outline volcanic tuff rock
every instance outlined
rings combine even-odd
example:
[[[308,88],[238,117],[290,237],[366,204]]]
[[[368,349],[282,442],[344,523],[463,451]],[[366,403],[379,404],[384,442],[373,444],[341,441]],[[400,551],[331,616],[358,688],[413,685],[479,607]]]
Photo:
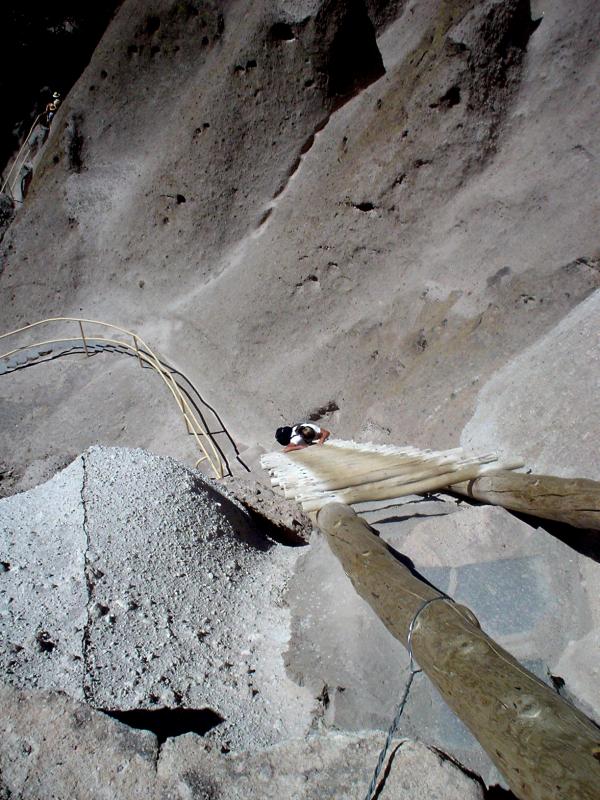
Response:
[[[46,484],[0,501],[0,661],[7,686],[0,691],[3,721],[0,754],[3,788],[23,797],[39,798],[53,792],[78,797],[84,783],[93,796],[127,796],[127,792],[158,792],[155,772],[173,793],[208,785],[223,796],[311,797],[330,781],[333,796],[358,796],[365,792],[382,740],[379,734],[345,736],[326,732],[330,724],[351,729],[387,727],[388,707],[403,676],[395,656],[371,671],[356,637],[356,598],[347,579],[323,553],[323,540],[315,541],[311,556],[330,576],[324,581],[315,569],[309,582],[303,569],[294,580],[294,613],[308,632],[314,610],[327,603],[334,629],[342,601],[347,620],[328,644],[338,641],[336,660],[362,677],[361,703],[375,703],[376,719],[356,711],[333,717],[327,709],[335,694],[324,685],[331,672],[316,659],[307,672],[305,662],[311,647],[305,638],[306,653],[298,653],[299,637],[285,659],[295,683],[284,669],[283,653],[290,634],[290,616],[284,591],[300,551],[274,543],[226,489],[171,461],[139,451],[93,447]],[[481,796],[480,786],[422,746],[404,742],[393,759],[385,790],[392,796],[397,779],[417,796],[448,780],[444,797]],[[397,653],[399,646],[386,631],[378,629],[379,652]],[[99,760],[104,765],[90,784],[86,772]],[[338,585],[336,602],[328,603],[332,579]],[[329,639],[330,621],[323,619],[321,632]],[[128,727],[91,710],[101,709]],[[351,705],[359,696],[348,683]],[[229,761],[221,754],[232,750],[238,754]],[[311,733],[305,742],[294,738]]]
[[[227,478],[223,483],[248,510],[254,519],[260,524],[264,525],[272,537],[277,538],[281,537],[285,541],[291,544],[308,543],[314,525],[295,501],[286,499],[277,494],[263,483],[254,480],[235,478]]]
[[[247,513],[227,492],[176,463],[137,451],[93,448],[43,486],[0,502],[2,625],[0,658],[5,679],[17,687],[61,690],[98,708],[117,713],[145,710],[156,713],[189,709],[212,712],[190,717],[190,730],[216,725],[211,733],[224,747],[242,749],[250,745],[265,745],[303,733],[310,727],[314,698],[286,678],[280,652],[287,638],[287,615],[280,596],[295,559],[295,551],[273,543],[252,524]]]
[[[527,346],[549,333],[599,285],[595,133],[600,125],[597,81],[600,10],[597,3],[512,0],[341,3],[337,0],[175,3],[164,0],[125,0],[57,117],[28,197],[2,242],[2,329],[42,316],[69,312],[128,323],[201,383],[239,441],[271,447],[273,428],[333,399],[338,434],[440,447],[456,444],[473,411],[485,415],[489,407],[480,389]],[[119,421],[103,407],[101,386],[88,367],[73,374],[59,395],[74,417],[86,407],[94,414],[94,431],[79,423],[73,435],[85,445],[103,440],[166,450],[163,429],[139,430],[140,411],[154,396],[150,390],[139,395],[118,369],[110,385],[125,407]],[[574,462],[586,425],[586,395],[572,394],[568,437],[556,423],[545,434],[552,471],[564,469],[559,452]],[[44,370],[30,369],[25,393],[6,382],[6,397],[27,415],[48,381]],[[44,456],[47,427],[36,418],[26,437],[32,453],[14,451],[15,467]],[[586,386],[593,385],[598,373],[577,341],[567,360]],[[563,368],[554,362],[536,370],[541,392]],[[522,407],[518,437],[525,445],[537,438]],[[561,410],[556,393],[546,392],[547,416],[556,421]],[[510,440],[515,417],[504,415],[497,436]],[[187,457],[188,444],[170,436],[172,454]]]
[[[266,537],[227,490],[170,461],[139,451],[93,448],[45,485],[0,502],[1,661],[5,680],[24,691],[35,707],[45,695],[29,695],[30,689],[59,690],[106,711],[131,727],[153,730],[159,743],[182,752],[190,747],[204,766],[195,768],[193,782],[209,773],[227,784],[231,763],[197,755],[207,748],[253,752],[239,757],[251,763],[254,777],[271,773],[270,743],[288,742],[272,755],[274,765],[289,746],[308,771],[311,758],[333,739],[310,739],[307,745],[289,743],[297,734],[325,734],[332,728],[352,732],[387,729],[408,674],[408,655],[354,590],[320,535],[313,536],[309,549],[284,548]],[[499,508],[473,507],[441,496],[362,504],[358,510],[422,576],[474,610],[484,628],[533,671],[594,718],[599,718],[594,663],[589,659],[599,632],[598,564]],[[489,786],[502,780],[476,741],[439,698],[423,674],[411,689],[399,731],[440,749],[479,774]],[[371,737],[359,745],[360,770],[366,770],[377,740]],[[0,757],[13,762],[15,752],[26,752],[9,737],[0,749]],[[47,712],[61,720],[65,709],[50,697]],[[10,717],[14,695],[4,693],[3,715]],[[206,735],[202,744],[194,739],[173,741],[187,732]],[[115,728],[109,748],[118,747],[123,728]],[[98,719],[89,711],[74,712],[78,720]],[[105,787],[119,780],[110,773],[101,778]]]
[[[340,436],[442,448],[463,442],[525,457],[532,468],[597,477],[593,405],[599,372],[593,321],[599,295],[598,180],[600,6],[593,0],[242,0],[125,0],[56,117],[28,194],[0,243],[0,333],[48,315],[85,315],[132,327],[194,380],[254,461],[261,448],[272,448],[274,428],[317,410]],[[1,587],[13,600],[2,619],[12,629],[2,662],[16,686],[59,688],[114,711],[185,708],[226,717],[207,735],[226,747],[246,747],[253,727],[261,745],[331,724],[386,724],[403,676],[392,661],[398,654],[355,601],[324,615],[326,599],[344,597],[345,576],[330,574],[318,538],[298,568],[316,589],[308,600],[292,582],[293,638],[282,591],[301,551],[274,544],[231,500],[191,473],[172,466],[167,487],[165,461],[93,449],[48,484],[0,504],[10,519],[10,552],[2,555]],[[591,653],[598,636],[597,565],[499,512],[435,511],[435,502],[374,517],[424,573],[470,598],[484,626],[497,624],[499,607],[530,628],[505,631],[508,647],[553,673],[576,700],[596,713]],[[68,357],[2,376],[1,473],[9,493],[96,442],[140,446],[190,460],[197,456],[158,380],[125,359]],[[430,736],[441,736],[485,772],[483,762],[421,684],[412,696],[405,723]],[[261,792],[278,789],[278,758],[288,780],[298,781],[297,762],[322,763],[309,742],[262,759]],[[332,642],[364,664],[381,647],[366,710],[331,648]],[[369,762],[379,746],[358,737],[327,740],[347,770],[356,746]],[[208,753],[215,786],[229,770],[259,769],[253,755],[220,760]],[[7,739],[15,794],[26,769],[18,737]],[[213,790],[175,768],[182,795]],[[162,747],[167,752],[205,747],[190,735]],[[144,736],[133,748],[143,761],[155,744]],[[564,623],[544,640],[551,608]],[[365,629],[374,645],[365,658],[358,645]],[[280,656],[284,649],[290,674],[307,685],[299,688],[284,672]],[[328,616],[332,641],[320,638]],[[529,631],[541,650],[527,650]],[[540,610],[553,590],[560,599]]]
[[[59,693],[35,691],[26,692],[0,686],[0,701],[3,711],[0,721],[0,796],[19,800],[58,797],[122,800],[210,798],[214,800],[262,799],[285,800],[316,800],[323,797],[363,798],[383,739],[381,734],[346,735],[335,733],[293,741],[258,752],[243,752],[224,756],[215,752],[193,733],[159,744],[155,736],[147,731],[136,731]],[[379,797],[383,800],[399,796],[412,800],[443,795],[446,800],[479,800],[484,796],[480,784],[422,744],[396,740],[389,775]]]

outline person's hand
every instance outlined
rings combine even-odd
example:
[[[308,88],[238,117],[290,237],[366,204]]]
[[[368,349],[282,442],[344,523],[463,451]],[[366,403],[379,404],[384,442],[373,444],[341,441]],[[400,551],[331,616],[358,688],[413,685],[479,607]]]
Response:
[[[323,428],[322,427],[320,436],[317,442],[318,445],[323,445],[325,441],[329,438],[330,434],[330,432]]]

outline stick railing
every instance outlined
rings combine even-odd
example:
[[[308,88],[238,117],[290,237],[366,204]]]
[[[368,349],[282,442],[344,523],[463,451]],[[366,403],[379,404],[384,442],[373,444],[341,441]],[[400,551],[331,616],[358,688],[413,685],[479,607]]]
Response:
[[[22,145],[1,188],[0,193],[4,193],[4,192],[8,184],[10,194],[14,199],[14,183],[9,186],[9,182],[14,171],[20,160],[25,147],[29,147],[29,151],[23,160],[21,166],[25,163],[27,156],[31,150],[31,146],[29,140],[36,126],[44,115],[42,111],[35,119],[27,135],[24,140]]]
[[[68,317],[55,317],[38,321],[1,335],[0,340],[13,336],[43,325],[62,322],[77,323],[78,334],[74,337],[53,339],[22,345],[0,355],[1,360],[28,349],[39,349],[45,346],[82,340],[86,356],[90,356],[91,342],[97,342],[118,346],[133,352],[141,368],[145,363],[157,372],[172,395],[177,404],[189,434],[193,435],[202,456],[196,461],[195,467],[204,461],[208,462],[217,479],[224,477],[225,467],[222,457],[210,433],[201,423],[170,370],[165,367],[157,355],[138,334],[120,326],[98,320]],[[84,329],[84,324],[101,326],[131,337],[132,342],[104,336],[90,336]]]

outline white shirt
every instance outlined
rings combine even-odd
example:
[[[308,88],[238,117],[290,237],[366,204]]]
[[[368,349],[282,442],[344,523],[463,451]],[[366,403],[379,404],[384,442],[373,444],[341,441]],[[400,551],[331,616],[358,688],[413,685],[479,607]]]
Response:
[[[304,444],[309,444],[299,431],[303,427],[308,427],[314,430],[315,434],[313,441],[317,441],[321,433],[321,428],[313,423],[303,422],[292,427],[292,433],[290,443],[295,445]]]

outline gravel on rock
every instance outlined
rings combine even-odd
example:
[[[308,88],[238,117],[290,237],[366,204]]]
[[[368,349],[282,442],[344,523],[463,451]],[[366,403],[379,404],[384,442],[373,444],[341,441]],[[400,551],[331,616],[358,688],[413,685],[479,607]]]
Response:
[[[298,552],[267,539],[240,504],[214,482],[172,460],[141,451],[93,447],[44,486],[0,502],[1,560],[10,566],[3,576],[0,658],[10,684],[61,690],[98,708],[120,713],[138,710],[182,709],[209,710],[221,721],[209,733],[225,750],[268,745],[309,730],[314,701],[308,690],[296,686],[286,675],[281,653],[289,637],[289,615],[282,598]]]

